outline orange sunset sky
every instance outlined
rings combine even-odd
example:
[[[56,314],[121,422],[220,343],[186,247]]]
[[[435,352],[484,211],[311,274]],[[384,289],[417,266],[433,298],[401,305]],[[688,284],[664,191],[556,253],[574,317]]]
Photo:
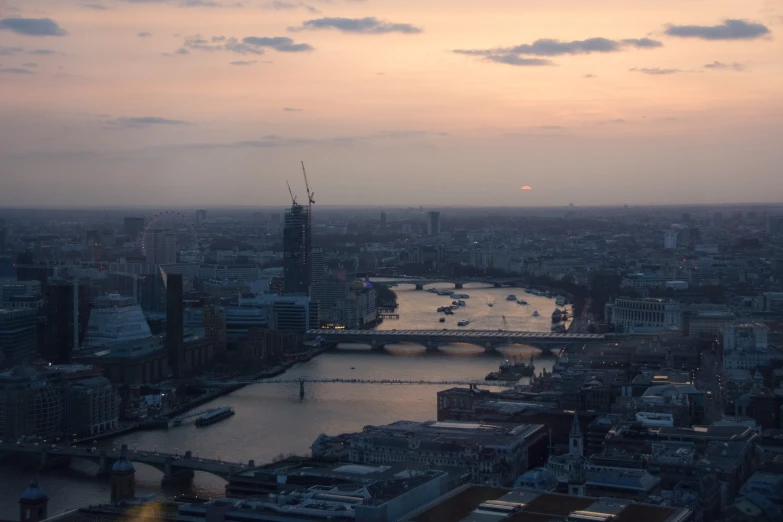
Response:
[[[520,205],[763,202],[783,201],[783,0],[352,0],[0,0],[0,206],[224,205],[284,205],[287,201],[286,178],[300,185],[299,160],[304,160],[323,205]]]

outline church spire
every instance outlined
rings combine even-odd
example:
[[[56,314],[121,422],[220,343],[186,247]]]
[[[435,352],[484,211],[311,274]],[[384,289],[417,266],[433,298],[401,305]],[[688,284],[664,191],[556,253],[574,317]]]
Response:
[[[572,426],[569,437],[569,454],[581,457],[584,455],[583,446],[584,444],[583,437],[577,414],[575,412]]]

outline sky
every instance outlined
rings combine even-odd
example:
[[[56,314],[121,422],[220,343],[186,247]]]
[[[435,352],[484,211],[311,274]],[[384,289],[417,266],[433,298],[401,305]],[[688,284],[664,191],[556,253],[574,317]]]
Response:
[[[318,205],[436,205],[517,206],[781,202],[783,194],[783,0],[159,0],[0,0],[0,206],[49,207],[283,205],[289,202],[287,179],[302,202],[305,198],[300,162],[304,160]]]

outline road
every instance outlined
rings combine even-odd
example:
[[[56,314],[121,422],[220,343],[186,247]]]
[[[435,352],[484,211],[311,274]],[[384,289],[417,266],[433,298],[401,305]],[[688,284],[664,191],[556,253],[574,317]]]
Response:
[[[723,418],[725,404],[724,401],[725,384],[723,374],[721,358],[718,353],[713,354],[710,350],[705,350],[702,354],[702,362],[696,378],[697,388],[706,393],[711,392],[712,398],[707,397],[706,404],[705,424],[710,424],[715,421]]]

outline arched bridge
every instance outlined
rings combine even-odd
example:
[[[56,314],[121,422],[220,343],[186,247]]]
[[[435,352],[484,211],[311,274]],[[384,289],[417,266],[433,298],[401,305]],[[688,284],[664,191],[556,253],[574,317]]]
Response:
[[[490,285],[496,287],[500,287],[519,281],[519,278],[492,279],[482,278],[450,278],[446,277],[432,278],[388,278],[382,277],[383,281],[378,281],[378,284],[390,285],[409,284],[415,285],[416,290],[421,290],[427,285],[438,283],[453,283],[456,289],[461,289],[467,283],[480,283]],[[373,278],[368,279],[372,282]]]
[[[306,332],[308,337],[313,339],[320,337],[329,342],[369,344],[373,349],[382,349],[386,344],[401,343],[411,343],[423,345],[429,350],[435,350],[442,345],[458,343],[466,343],[480,346],[489,352],[510,344],[520,344],[532,346],[545,350],[577,344],[584,344],[605,341],[604,334],[579,334],[493,330],[458,330],[454,329],[434,330],[339,330],[317,329]]]
[[[247,464],[200,457],[198,453],[194,454],[186,450],[183,454],[140,449],[130,450],[125,447],[127,460],[148,465],[158,469],[163,473],[163,483],[192,478],[194,471],[202,471],[226,478],[232,474],[254,466],[254,461],[250,460]],[[37,445],[33,443],[22,443],[18,444],[14,441],[0,441],[0,456],[12,454],[38,457],[42,468],[54,467],[75,458],[82,459],[94,462],[99,466],[99,475],[108,475],[114,462],[120,459],[122,448],[91,448],[47,445]]]

